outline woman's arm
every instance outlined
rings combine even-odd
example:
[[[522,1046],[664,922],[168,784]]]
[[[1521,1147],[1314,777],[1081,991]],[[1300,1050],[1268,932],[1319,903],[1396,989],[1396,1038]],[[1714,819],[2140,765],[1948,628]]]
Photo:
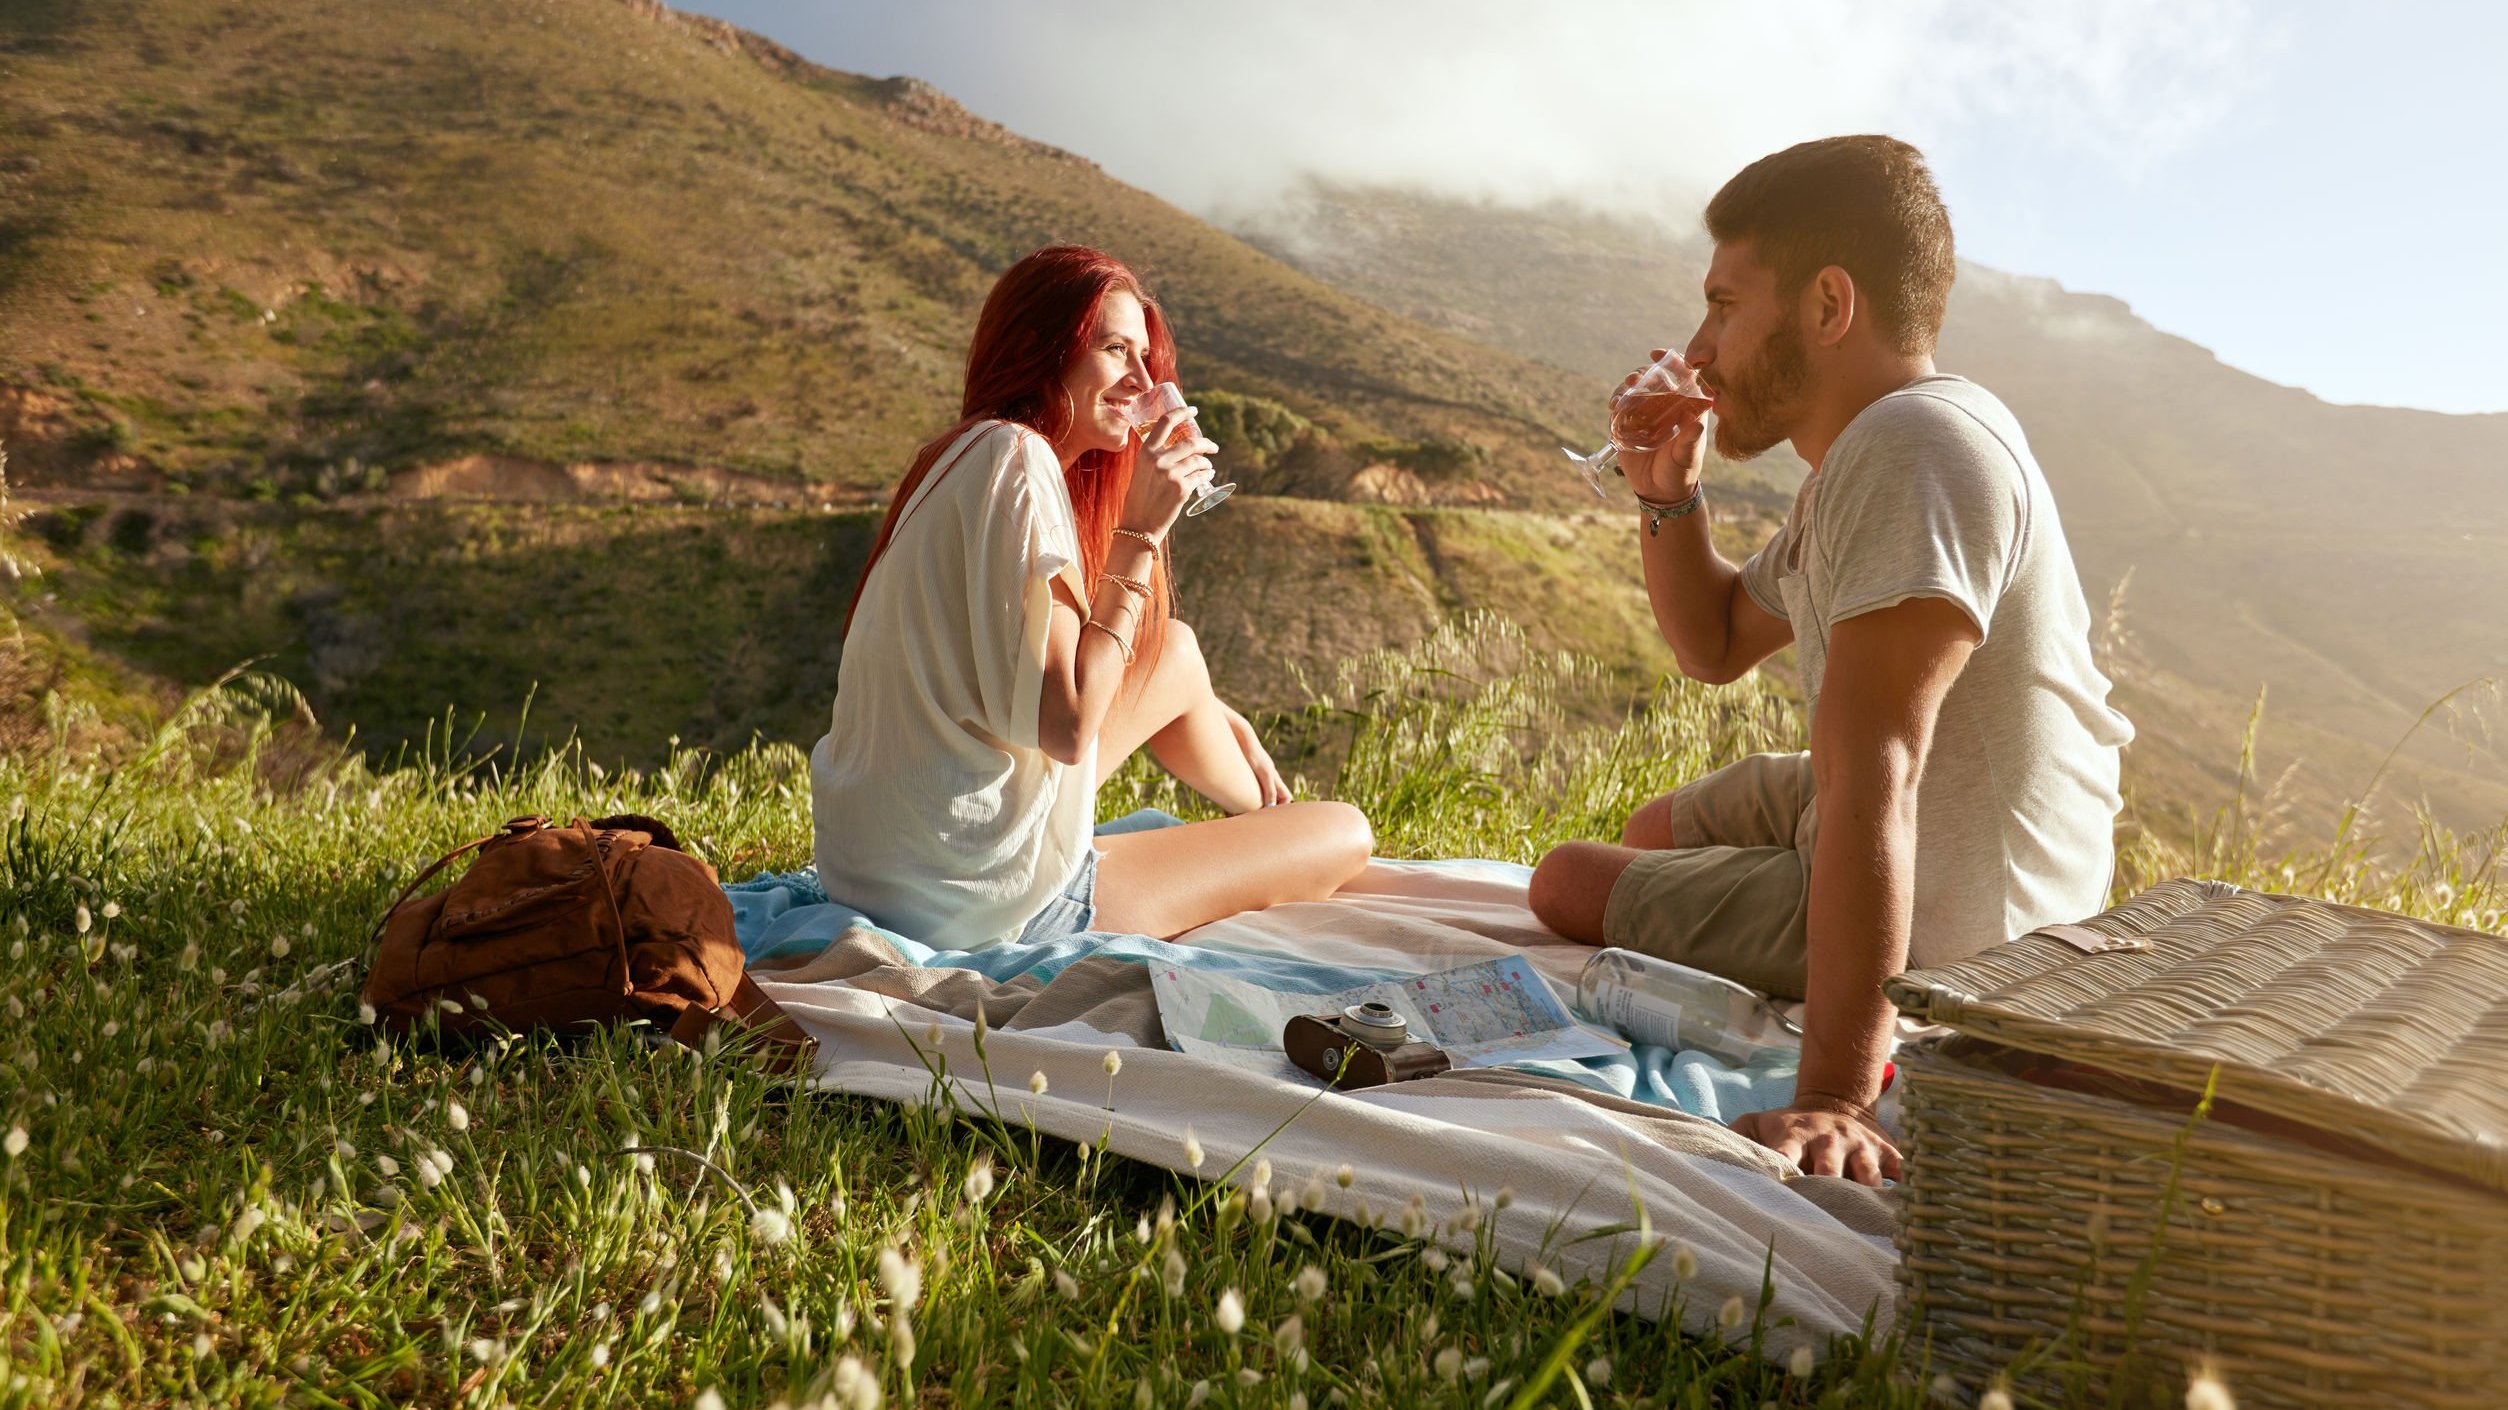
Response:
[[[1101,730],[1123,684],[1151,602],[1117,579],[1149,583],[1158,554],[1191,489],[1211,472],[1207,456],[1217,445],[1194,435],[1152,455],[1144,453],[1136,464],[1120,524],[1128,532],[1118,533],[1088,604],[1077,603],[1063,583],[1054,584],[1038,719],[1039,744],[1049,756],[1064,764],[1077,764]],[[1144,440],[1159,445],[1190,413],[1177,411],[1156,425]]]

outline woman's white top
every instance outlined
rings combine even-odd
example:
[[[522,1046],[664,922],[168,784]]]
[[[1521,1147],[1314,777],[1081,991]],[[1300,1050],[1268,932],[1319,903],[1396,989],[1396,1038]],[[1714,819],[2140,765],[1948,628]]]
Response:
[[[811,752],[815,855],[821,882],[831,897],[852,904],[886,927],[942,949],[976,949],[1012,937],[1071,881],[1091,846],[1096,745],[1091,741],[1077,765],[1060,764],[1039,747],[1038,723],[1054,580],[1064,581],[1076,601],[1087,601],[1074,514],[1056,455],[1035,431],[991,420],[971,429],[946,451],[916,491],[860,597],[841,659],[830,729]]]

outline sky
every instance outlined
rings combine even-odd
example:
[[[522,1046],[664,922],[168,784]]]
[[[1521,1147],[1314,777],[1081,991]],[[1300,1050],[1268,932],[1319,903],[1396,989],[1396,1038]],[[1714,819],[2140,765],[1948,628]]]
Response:
[[[2155,325],[2210,347],[2228,363],[2334,400],[2462,412],[2508,411],[2508,6],[2476,2],[2337,5],[2321,0],[1800,0],[1779,4],[1724,0],[1166,0],[682,0],[844,71],[924,77],[980,115],[1095,160],[1111,174],[1205,216],[1256,210],[1309,175],[1504,200],[1573,199],[1693,230],[1705,196],[1748,160],[1811,136],[1886,130],[1929,152],[1965,258],[2123,299]]]

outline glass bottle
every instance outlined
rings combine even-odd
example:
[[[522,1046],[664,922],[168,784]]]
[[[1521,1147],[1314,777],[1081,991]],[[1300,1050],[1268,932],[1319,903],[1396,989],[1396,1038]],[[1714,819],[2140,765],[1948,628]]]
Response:
[[[1622,948],[1604,948],[1594,954],[1580,973],[1576,1004],[1581,1015],[1636,1042],[1705,1052],[1740,1067],[1768,1050],[1799,1048],[1800,1030],[1761,995],[1743,985],[1697,969]]]

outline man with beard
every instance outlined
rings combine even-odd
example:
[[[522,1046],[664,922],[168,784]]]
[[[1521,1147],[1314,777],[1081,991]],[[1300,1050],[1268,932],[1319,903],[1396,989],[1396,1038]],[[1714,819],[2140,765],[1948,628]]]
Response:
[[[1751,164],[1710,201],[1706,315],[1685,354],[1714,398],[1716,449],[1741,461],[1788,440],[1813,470],[1777,534],[1738,570],[1714,550],[1702,504],[1702,424],[1695,412],[1660,450],[1620,458],[1641,507],[1639,540],[1652,610],[1685,675],[1727,683],[1793,642],[1812,727],[1808,753],[1748,757],[1638,808],[1618,845],[1567,843],[1545,855],[1532,880],[1531,907],[1563,936],[1651,953],[1806,1002],[1804,1047],[1794,1103],[1734,1123],[1812,1173],[1895,1179],[1899,1157],[1874,1118],[1893,1024],[1881,981],[2101,910],[2111,873],[2121,748],[2133,735],[2091,658],[2089,612],[2050,491],[2012,414],[1981,386],[1936,371],[1931,357],[1955,274],[1950,221],[1920,152],[1892,138],[1856,135],[1804,143]]]

